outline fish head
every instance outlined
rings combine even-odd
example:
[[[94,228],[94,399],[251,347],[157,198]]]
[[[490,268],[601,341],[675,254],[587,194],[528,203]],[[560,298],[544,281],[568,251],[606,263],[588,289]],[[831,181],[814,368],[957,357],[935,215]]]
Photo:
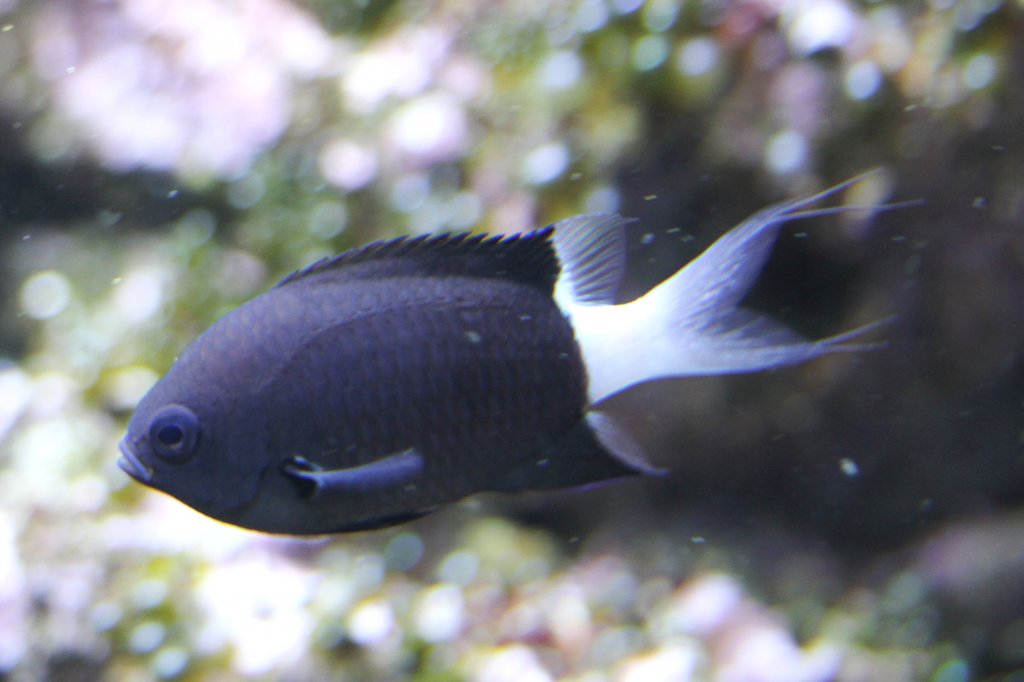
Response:
[[[229,522],[257,498],[270,459],[266,434],[267,425],[257,392],[252,389],[261,379],[248,368],[255,363],[237,346],[234,354],[218,352],[208,334],[190,347],[141,400],[129,422],[126,434],[120,444],[119,467],[138,482],[168,494],[208,516]]]
[[[420,467],[364,467],[353,472],[323,470],[321,466],[269,443],[274,442],[274,417],[263,418],[266,396],[247,398],[241,390],[226,401],[214,391],[182,388],[192,380],[187,369],[179,362],[141,401],[120,444],[119,467],[138,482],[165,493],[208,516],[230,524],[265,532],[304,535],[375,527],[399,522],[393,513],[382,521],[367,510],[354,522],[347,522],[351,504],[363,505],[386,482],[402,482],[407,469],[418,471]],[[400,461],[421,464],[423,459],[418,455]]]

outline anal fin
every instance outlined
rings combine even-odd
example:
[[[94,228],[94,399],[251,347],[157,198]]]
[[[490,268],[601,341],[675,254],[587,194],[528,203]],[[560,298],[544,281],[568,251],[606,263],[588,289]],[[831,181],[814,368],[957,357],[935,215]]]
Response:
[[[665,471],[652,466],[645,459],[639,446],[608,416],[598,412],[591,412],[562,438],[541,452],[502,474],[490,486],[491,490],[506,492],[576,487],[613,479],[637,475],[663,475]]]

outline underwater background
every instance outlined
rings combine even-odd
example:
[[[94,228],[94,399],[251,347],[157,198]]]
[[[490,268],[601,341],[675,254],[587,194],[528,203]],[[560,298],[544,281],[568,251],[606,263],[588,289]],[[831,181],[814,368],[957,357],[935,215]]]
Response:
[[[1024,4],[1018,0],[651,0],[437,0],[0,0],[0,680],[414,680],[422,682],[911,681],[1024,680],[1024,40]],[[443,230],[523,231],[582,212],[613,211],[634,217],[626,298],[642,294],[758,207],[817,190],[876,166],[882,169],[845,194],[851,205],[922,198],[924,205],[881,214],[851,213],[790,225],[748,303],[817,338],[890,316],[884,348],[763,374],[670,381],[638,388],[610,401],[668,477],[636,479],[583,491],[479,496],[397,529],[306,540],[260,535],[221,524],[130,481],[116,466],[117,443],[136,402],[191,340],[218,317],[304,264],[373,239]]]

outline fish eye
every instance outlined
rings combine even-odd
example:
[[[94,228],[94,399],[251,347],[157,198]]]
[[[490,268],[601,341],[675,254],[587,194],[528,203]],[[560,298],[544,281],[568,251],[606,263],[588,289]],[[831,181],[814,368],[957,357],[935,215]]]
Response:
[[[193,412],[184,406],[173,404],[159,409],[151,421],[148,434],[150,446],[155,453],[165,460],[176,463],[183,462],[193,454],[198,444],[200,432],[199,421]]]

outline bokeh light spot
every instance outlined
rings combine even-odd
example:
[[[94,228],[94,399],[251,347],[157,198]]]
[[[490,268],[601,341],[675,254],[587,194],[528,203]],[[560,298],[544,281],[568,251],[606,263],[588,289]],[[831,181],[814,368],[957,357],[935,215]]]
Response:
[[[90,615],[90,621],[93,627],[102,632],[109,631],[121,622],[124,614],[121,608],[117,604],[107,601],[96,604],[92,609]]]
[[[570,159],[569,151],[564,144],[556,142],[538,147],[529,153],[523,161],[522,174],[524,181],[529,184],[540,185],[549,183],[562,175],[568,167]]]
[[[174,645],[162,647],[154,656],[152,662],[152,668],[154,673],[159,677],[163,679],[171,679],[179,677],[184,673],[188,666],[189,662],[189,656],[187,650],[180,646]]]
[[[28,374],[19,368],[7,368],[0,371],[0,442],[15,423],[29,404],[33,393],[33,383]]]
[[[482,213],[482,201],[477,194],[470,192],[458,192],[448,202],[448,223],[450,227],[457,229],[469,228],[476,225]]]
[[[385,560],[388,570],[398,572],[407,571],[415,567],[422,557],[424,549],[424,543],[418,534],[411,532],[405,532],[397,535],[389,541],[385,550]]]
[[[145,654],[153,651],[162,644],[166,635],[166,629],[164,625],[155,621],[144,621],[135,627],[130,633],[128,645],[130,650],[136,654]]]
[[[349,633],[353,641],[359,645],[371,648],[383,644],[389,637],[395,629],[395,621],[393,611],[387,603],[380,600],[367,600],[356,606],[349,618]]]
[[[765,165],[772,172],[778,174],[785,174],[795,172],[805,166],[809,155],[809,146],[806,137],[798,132],[790,129],[781,131],[772,136],[768,141],[765,152]]]
[[[848,69],[844,81],[844,85],[846,92],[851,99],[858,100],[865,100],[875,95],[881,86],[883,79],[881,70],[875,62],[868,60],[863,60],[855,63]]]
[[[584,200],[584,205],[586,213],[604,213],[615,212],[619,209],[621,202],[621,198],[617,189],[612,186],[604,185],[595,188],[588,193]]]
[[[350,191],[360,189],[375,179],[378,173],[378,159],[373,149],[348,140],[332,140],[326,144],[319,154],[319,164],[320,172],[329,183]]]
[[[512,644],[497,648],[493,653],[484,658],[481,668],[474,679],[480,682],[553,682],[554,678],[544,667],[533,650],[521,644]]]
[[[58,271],[46,270],[34,274],[27,278],[22,285],[19,298],[22,310],[30,317],[41,320],[52,318],[64,311],[70,302],[71,296],[71,286],[66,276]]]
[[[578,5],[575,13],[574,22],[577,28],[583,32],[592,32],[600,29],[605,26],[608,21],[610,13],[605,0],[583,0]]]
[[[246,210],[254,207],[261,201],[266,192],[266,181],[262,175],[257,173],[249,173],[242,178],[230,184],[227,191],[227,198],[232,207],[239,210]]]
[[[698,77],[706,74],[715,67],[719,59],[719,48],[713,39],[705,37],[698,37],[686,41],[678,52],[676,60],[676,67],[682,74],[691,77]]]
[[[160,378],[153,369],[139,364],[120,368],[112,372],[103,385],[105,399],[114,410],[127,410],[133,408],[156,382]]]
[[[792,47],[797,54],[808,55],[823,49],[841,47],[847,44],[853,36],[858,19],[847,5],[840,0],[818,0],[814,2],[798,3],[788,33],[789,40]]]
[[[974,90],[979,90],[987,87],[994,81],[997,71],[997,67],[995,59],[990,54],[982,52],[974,55],[966,63],[963,70],[964,82],[967,88]]]
[[[458,550],[445,557],[438,569],[438,576],[442,581],[461,585],[468,585],[475,579],[479,570],[480,562],[479,557],[473,552],[466,550]]]
[[[154,608],[164,602],[168,595],[169,587],[165,580],[154,578],[150,578],[139,582],[132,590],[132,601],[136,608],[142,610],[146,610]]]
[[[424,590],[420,595],[415,614],[415,628],[418,635],[426,641],[433,643],[449,641],[457,637],[463,628],[465,616],[464,609],[464,601],[461,590],[453,584],[439,584]]]
[[[456,158],[464,151],[469,142],[466,118],[462,107],[448,95],[436,94],[416,99],[402,106],[392,117],[390,134],[393,143],[401,150],[426,162],[436,162]]]
[[[696,679],[695,674],[701,662],[702,657],[697,647],[684,641],[662,647],[654,651],[635,658],[624,665],[618,678],[619,682],[671,682]]]
[[[644,71],[652,70],[660,66],[668,56],[669,47],[667,39],[660,35],[647,35],[637,41],[634,45],[632,53],[632,63],[637,70]]]
[[[152,317],[159,310],[164,298],[163,285],[160,274],[152,268],[141,268],[125,274],[115,288],[114,295],[114,304],[119,313],[131,323],[141,323]]]
[[[328,199],[318,203],[310,213],[309,228],[311,234],[322,239],[331,239],[342,233],[348,225],[348,210],[345,204],[339,200]]]
[[[583,64],[578,55],[571,51],[564,50],[553,53],[543,61],[538,70],[537,80],[543,89],[554,91],[560,91],[569,89],[578,83],[583,73]]]
[[[411,213],[421,208],[430,195],[430,180],[424,175],[418,173],[401,177],[394,183],[390,195],[390,201],[393,208],[404,213]]]
[[[649,0],[644,6],[642,21],[645,28],[652,32],[663,32],[670,28],[676,21],[680,8],[679,0]]]
[[[642,6],[645,0],[611,0],[611,3],[616,13],[624,15],[634,12]]]

